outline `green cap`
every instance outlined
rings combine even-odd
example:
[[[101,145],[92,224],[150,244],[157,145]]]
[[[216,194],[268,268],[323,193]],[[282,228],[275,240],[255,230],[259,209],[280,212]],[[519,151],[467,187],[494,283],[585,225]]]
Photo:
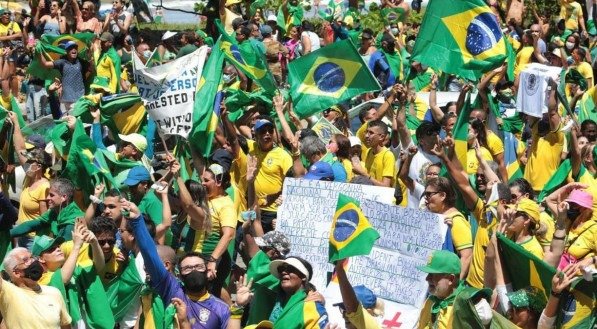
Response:
[[[41,236],[36,236],[34,239],[33,244],[31,248],[31,252],[33,256],[41,256],[41,254],[52,247],[61,244],[66,240],[62,237],[58,237],[54,239],[45,235]]]
[[[528,308],[533,311],[540,312],[545,308],[547,302],[544,293],[536,287],[531,286],[526,288],[525,288],[512,292],[506,294],[512,305],[516,308]]]
[[[431,256],[429,257],[426,266],[418,266],[417,269],[421,271],[426,273],[437,274],[459,274],[461,271],[461,265],[459,257],[455,253],[443,250],[438,250],[433,252]]]
[[[111,92],[110,88],[109,87],[109,79],[106,77],[100,76],[96,76],[93,81],[90,87],[92,90],[97,89],[101,89],[106,92]]]

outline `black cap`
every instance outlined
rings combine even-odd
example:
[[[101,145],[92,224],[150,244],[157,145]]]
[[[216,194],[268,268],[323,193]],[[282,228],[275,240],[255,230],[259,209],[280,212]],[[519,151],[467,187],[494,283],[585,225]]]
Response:
[[[439,134],[441,127],[440,125],[434,122],[426,121],[424,119],[416,130],[416,135],[417,139],[419,139],[424,136],[430,136],[435,133]]]
[[[230,170],[233,159],[233,157],[232,153],[224,149],[220,148],[220,149],[215,150],[211,158],[212,163],[216,163],[223,167],[223,168],[225,172],[229,172]]]

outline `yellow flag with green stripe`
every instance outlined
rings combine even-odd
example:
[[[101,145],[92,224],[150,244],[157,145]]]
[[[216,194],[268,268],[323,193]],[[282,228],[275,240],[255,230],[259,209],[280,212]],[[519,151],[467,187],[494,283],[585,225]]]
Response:
[[[372,227],[360,208],[358,201],[346,195],[340,193],[338,197],[337,205],[333,220],[329,238],[329,261],[333,262],[353,256],[360,255],[368,255],[373,247],[374,243],[380,236],[378,232]]]
[[[454,141],[455,153],[462,167],[463,168],[467,168],[468,137],[469,123],[469,119],[472,107],[470,103],[470,95],[467,95],[463,108],[453,128],[452,134]]]
[[[556,328],[569,329],[594,328],[597,323],[597,275],[593,274],[593,281],[589,281],[579,278],[571,284],[571,289],[560,298],[560,304],[557,306],[559,311],[557,315]]]

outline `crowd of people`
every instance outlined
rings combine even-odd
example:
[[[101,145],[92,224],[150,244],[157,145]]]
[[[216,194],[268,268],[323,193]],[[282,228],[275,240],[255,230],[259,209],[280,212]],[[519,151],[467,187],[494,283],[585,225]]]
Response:
[[[597,33],[594,22],[597,1],[562,0],[560,13],[538,13],[533,2],[522,10],[517,2],[486,0],[516,56],[472,82],[411,58],[420,26],[409,19],[411,12],[423,12],[420,1],[382,0],[380,9],[400,14],[377,31],[362,25],[363,8],[355,1],[307,19],[298,0],[284,0],[279,8],[267,8],[260,1],[220,0],[216,9],[225,30],[240,44],[249,42],[256,55],[262,57],[279,90],[288,90],[288,64],[334,42],[350,39],[383,90],[364,94],[329,107],[313,117],[299,118],[284,91],[269,98],[251,98],[248,106],[226,101],[239,91],[250,93],[260,87],[230,61],[223,64],[221,82],[223,93],[211,153],[203,157],[192,144],[189,153],[175,152],[185,140],[159,136],[155,123],[142,106],[116,114],[102,105],[111,97],[138,93],[134,77],[134,57],[146,64],[167,63],[205,46],[213,47],[218,35],[210,23],[203,29],[167,32],[156,42],[138,30],[137,10],[124,0],[113,0],[113,10],[100,18],[98,1],[30,1],[31,12],[0,9],[1,144],[0,245],[3,260],[0,284],[0,311],[4,328],[336,328],[383,328],[384,304],[371,287],[350,284],[343,260],[334,264],[342,300],[337,306],[346,323],[331,323],[322,290],[309,282],[317,269],[294,251],[287,233],[276,230],[284,180],[288,177],[394,188],[394,204],[439,214],[448,226],[450,246],[432,253],[427,263],[418,267],[430,287],[416,328],[596,328],[597,314],[594,285],[592,298],[577,300],[570,287],[595,278],[597,259],[597,92],[594,79]],[[505,237],[555,270],[551,287],[528,286],[514,291],[497,239]],[[524,69],[533,62],[562,69],[559,78],[546,81],[546,112],[539,118],[518,111],[517,101]],[[51,115],[57,125],[41,135],[27,124]],[[325,138],[311,128],[323,117],[339,132]],[[99,172],[108,171],[114,180],[100,180],[98,175],[72,176],[91,165]],[[37,43],[56,40],[62,56],[49,56]],[[571,319],[579,303],[592,310],[581,323]],[[82,144],[88,136],[90,153],[69,154],[69,145]],[[445,91],[459,92],[458,101],[438,104],[438,95]],[[70,37],[79,33],[92,35],[87,44]],[[347,110],[360,105],[357,124]],[[467,132],[463,141],[456,132],[463,127]],[[130,125],[115,124],[117,115]],[[22,185],[16,174],[24,171]],[[15,185],[22,191],[14,197]]]

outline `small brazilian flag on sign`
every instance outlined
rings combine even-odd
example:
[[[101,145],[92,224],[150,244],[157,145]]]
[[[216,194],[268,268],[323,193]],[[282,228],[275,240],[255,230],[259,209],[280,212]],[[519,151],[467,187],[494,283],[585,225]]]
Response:
[[[358,201],[350,197],[343,194],[339,194],[337,205],[330,232],[329,242],[329,261],[333,262],[353,256],[369,254],[375,241],[381,236],[371,225],[360,209]]]
[[[508,55],[505,40],[499,24],[494,14],[483,0],[455,0],[451,1],[437,0],[430,0],[413,50],[412,59],[444,72],[454,74],[470,80],[477,80],[483,73],[491,70],[502,64]]]
[[[346,39],[329,45],[297,59],[288,64],[290,92],[295,111],[300,118],[312,115],[341,102],[363,93],[380,90],[380,85],[362,59],[357,50],[350,40]]]

